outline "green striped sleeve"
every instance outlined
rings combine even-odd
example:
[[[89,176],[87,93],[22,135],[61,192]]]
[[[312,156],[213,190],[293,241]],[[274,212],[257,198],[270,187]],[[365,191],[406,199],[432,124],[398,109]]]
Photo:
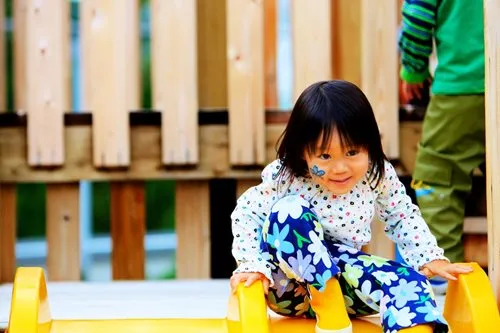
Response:
[[[429,69],[429,56],[431,55],[433,47],[433,33],[436,22],[436,12],[437,0],[405,0],[402,9],[402,26],[400,31],[398,44],[400,49],[401,59],[401,64],[400,75],[403,80],[410,83],[419,83],[424,81],[430,76]]]

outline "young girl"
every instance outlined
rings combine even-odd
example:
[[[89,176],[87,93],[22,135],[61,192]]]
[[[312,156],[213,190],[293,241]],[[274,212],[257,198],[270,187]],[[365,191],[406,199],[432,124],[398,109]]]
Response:
[[[270,309],[281,315],[311,317],[316,318],[316,332],[353,332],[347,313],[357,316],[379,313],[384,332],[448,332],[447,323],[438,310],[428,278],[438,276],[454,280],[456,274],[471,272],[469,266],[450,263],[436,243],[418,209],[411,201],[392,166],[384,155],[377,123],[369,101],[358,87],[346,81],[326,81],[316,83],[307,88],[297,100],[279,146],[277,159],[262,170],[262,183],[246,191],[239,199],[232,215],[233,246],[232,253],[239,265],[231,278],[232,289],[244,281],[247,286],[258,280],[262,280]],[[387,236],[398,245],[407,265],[360,252],[362,246],[369,243],[371,236],[370,226],[375,217],[384,224]]]

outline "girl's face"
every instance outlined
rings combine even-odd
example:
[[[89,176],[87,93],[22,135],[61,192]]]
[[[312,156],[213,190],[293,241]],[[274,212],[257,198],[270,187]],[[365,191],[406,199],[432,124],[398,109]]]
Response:
[[[369,167],[369,157],[367,149],[346,147],[343,150],[338,132],[334,131],[330,142],[325,152],[320,150],[321,136],[318,142],[318,147],[316,152],[310,154],[306,152],[305,157],[311,176],[316,183],[333,193],[338,195],[347,193],[364,177],[365,177]]]

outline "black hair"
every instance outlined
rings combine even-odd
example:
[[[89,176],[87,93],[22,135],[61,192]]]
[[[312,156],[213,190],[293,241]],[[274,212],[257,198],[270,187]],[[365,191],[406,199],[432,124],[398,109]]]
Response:
[[[311,153],[316,151],[318,142],[321,137],[321,150],[326,149],[335,130],[337,130],[343,147],[352,147],[363,148],[367,150],[371,166],[369,171],[368,180],[373,190],[384,177],[384,164],[386,159],[381,142],[381,138],[373,110],[366,96],[355,84],[342,80],[319,81],[306,88],[297,99],[292,111],[286,127],[278,142],[277,157],[281,160],[282,167],[279,173],[281,178],[285,174],[285,170],[289,170],[288,177],[310,177],[304,155],[305,151]]]

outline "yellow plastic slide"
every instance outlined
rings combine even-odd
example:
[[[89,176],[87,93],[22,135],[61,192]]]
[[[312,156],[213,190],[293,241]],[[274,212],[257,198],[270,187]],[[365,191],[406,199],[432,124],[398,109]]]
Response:
[[[98,320],[53,320],[51,316],[44,273],[42,269],[37,267],[27,268],[22,267],[17,270],[13,288],[8,333],[140,333],[196,332],[213,333],[275,333],[314,332],[315,320],[269,317],[263,293],[263,287],[259,282],[249,287],[239,286],[236,295],[230,296],[226,318],[184,319],[162,319]],[[493,292],[487,276],[480,266],[471,262],[474,272],[463,275],[455,282],[450,282],[445,301],[444,314],[454,333],[476,333],[495,332],[500,329],[500,318]],[[381,327],[362,319],[353,319],[353,332],[358,333],[382,332]]]

